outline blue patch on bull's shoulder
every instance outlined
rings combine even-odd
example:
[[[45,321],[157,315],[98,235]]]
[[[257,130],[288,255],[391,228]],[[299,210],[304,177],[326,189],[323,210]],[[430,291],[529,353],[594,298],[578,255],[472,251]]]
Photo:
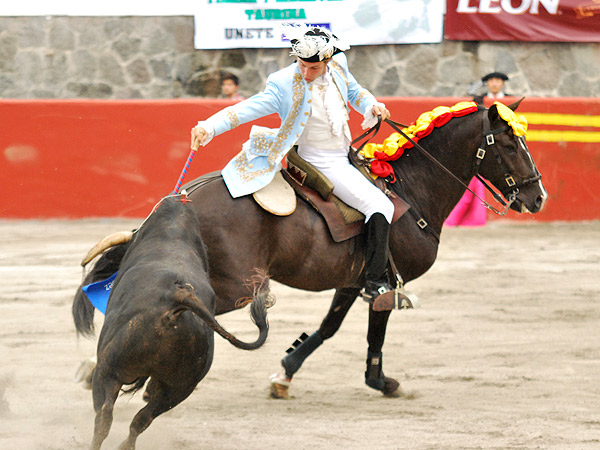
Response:
[[[108,300],[112,287],[113,282],[119,272],[115,272],[112,276],[107,279],[84,286],[82,289],[94,307],[104,314],[105,314]]]

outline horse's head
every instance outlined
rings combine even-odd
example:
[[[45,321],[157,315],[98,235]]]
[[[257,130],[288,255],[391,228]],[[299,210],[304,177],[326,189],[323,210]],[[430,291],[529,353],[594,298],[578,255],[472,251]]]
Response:
[[[522,99],[506,108],[502,105],[495,104],[491,106],[484,117],[484,125],[483,142],[480,149],[485,150],[485,155],[479,152],[477,156],[483,158],[481,165],[481,175],[492,183],[502,194],[507,200],[512,201],[511,208],[520,213],[524,212],[537,213],[542,209],[547,198],[547,193],[541,182],[541,175],[537,168],[526,144],[526,124],[521,123],[514,113]]]

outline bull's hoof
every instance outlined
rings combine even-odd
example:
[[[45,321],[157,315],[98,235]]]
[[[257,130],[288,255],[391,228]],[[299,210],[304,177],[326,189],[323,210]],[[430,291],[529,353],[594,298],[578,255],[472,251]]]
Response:
[[[275,374],[271,375],[270,380],[270,397],[276,399],[289,399],[289,389],[291,380],[281,374]]]
[[[134,439],[132,442],[131,438],[128,438],[128,439],[121,443],[121,444],[118,449],[121,450],[135,450],[136,446],[136,443]]]
[[[81,362],[78,368],[74,377],[73,381],[77,383],[82,383],[82,387],[85,389],[92,390],[92,379],[93,371],[96,365],[96,358],[92,357],[85,360]]]

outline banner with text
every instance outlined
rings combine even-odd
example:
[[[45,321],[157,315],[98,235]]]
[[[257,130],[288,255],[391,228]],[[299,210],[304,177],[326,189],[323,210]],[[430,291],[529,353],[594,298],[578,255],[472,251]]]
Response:
[[[444,38],[452,40],[554,42],[600,42],[600,0],[447,0]]]
[[[204,4],[206,0],[170,0],[166,2],[150,2],[146,0],[104,0],[100,1],[70,0],[23,0],[15,1],[1,0],[0,5],[0,16],[12,16],[16,17],[27,16],[148,16],[191,16],[197,13],[200,5]]]
[[[420,43],[440,43],[442,39],[444,0],[323,0],[319,1],[301,0],[205,0],[206,4],[199,8],[201,12],[195,16],[195,48],[200,49],[252,48],[277,48],[288,47],[289,43],[283,37],[279,27],[285,23],[301,23],[317,25],[328,28],[341,39],[351,45],[401,44]]]

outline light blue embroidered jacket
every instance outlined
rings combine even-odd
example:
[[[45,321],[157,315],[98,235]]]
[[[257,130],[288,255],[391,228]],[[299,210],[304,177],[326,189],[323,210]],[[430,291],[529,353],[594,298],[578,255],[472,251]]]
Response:
[[[306,121],[311,113],[312,83],[307,83],[301,75],[297,63],[293,64],[269,76],[263,91],[241,102],[226,108],[207,119],[205,123],[210,124],[214,130],[214,135],[219,135],[241,124],[275,113],[283,120],[279,129],[271,129],[255,126],[251,130],[250,140],[243,145],[242,151],[233,158],[222,171],[223,178],[233,198],[253,193],[270,183],[280,162],[302,134]],[[348,69],[347,60],[343,52],[333,57],[329,65],[331,75],[347,106],[348,102],[355,110],[364,115],[368,108],[377,103],[373,95],[360,86]]]

